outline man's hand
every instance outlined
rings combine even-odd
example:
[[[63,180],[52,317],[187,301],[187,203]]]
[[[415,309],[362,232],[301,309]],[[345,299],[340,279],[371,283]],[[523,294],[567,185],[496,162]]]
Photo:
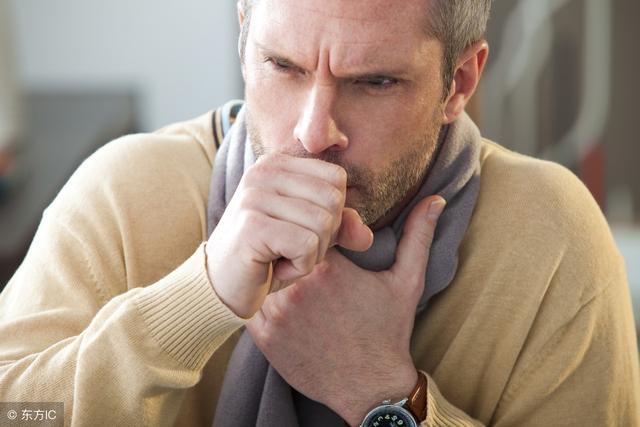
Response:
[[[424,289],[427,260],[438,217],[445,205],[441,197],[433,197],[420,202],[410,214],[406,223],[403,237],[398,247],[394,266],[388,271],[376,273],[361,269],[333,249],[329,250],[324,261],[315,267],[312,273],[283,290],[268,296],[261,309],[247,326],[255,342],[273,366],[289,384],[305,395],[330,407],[352,425],[357,425],[371,407],[385,399],[399,399],[408,395],[417,382],[417,372],[412,361],[409,348],[416,308]]]
[[[234,195],[207,244],[207,271],[216,292],[222,301],[238,315],[245,318],[251,318],[261,306],[267,294],[271,291],[270,269],[274,261],[273,279],[280,283],[291,282],[310,273],[316,264],[323,260],[328,249],[336,244],[349,249],[364,251],[372,245],[373,237],[371,230],[363,224],[356,211],[345,207],[347,174],[340,166],[318,160],[298,158],[285,155],[264,155],[244,175]]]

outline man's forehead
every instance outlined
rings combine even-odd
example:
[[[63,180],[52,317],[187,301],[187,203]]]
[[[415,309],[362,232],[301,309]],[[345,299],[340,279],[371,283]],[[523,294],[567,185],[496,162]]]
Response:
[[[257,2],[263,9],[268,10],[270,19],[283,23],[298,25],[301,20],[329,23],[349,27],[354,29],[363,26],[371,26],[373,30],[382,27],[397,27],[404,28],[406,32],[410,32],[423,30],[426,22],[427,4],[428,0],[261,0]]]
[[[252,29],[255,40],[260,46],[274,53],[279,53],[296,62],[303,60],[307,61],[317,55],[319,49],[331,50],[332,62],[351,71],[353,67],[373,67],[386,63],[411,66],[419,57],[424,57],[424,50],[427,40],[424,30],[425,21],[425,1],[417,0],[281,0],[261,0],[258,9],[254,11],[256,20],[252,24]],[[313,65],[308,63],[303,65],[307,68]]]
[[[420,10],[425,11],[428,0],[315,0],[254,0],[254,3],[263,3],[269,8],[283,10],[288,10],[293,7],[299,10],[308,12],[324,14],[336,18],[358,20],[363,19],[371,21],[388,19],[393,15],[400,16],[405,11],[412,14]]]

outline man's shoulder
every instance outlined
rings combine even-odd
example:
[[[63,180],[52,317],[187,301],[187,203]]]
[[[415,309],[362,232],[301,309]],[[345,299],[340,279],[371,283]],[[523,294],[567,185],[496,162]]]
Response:
[[[591,200],[585,200],[584,196],[589,194],[586,188],[579,179],[566,167],[554,162],[540,159],[518,153],[508,149],[492,141],[483,139],[480,159],[482,167],[482,179],[487,180],[499,180],[501,186],[511,186],[515,189],[527,190],[525,193],[533,197],[537,196],[546,197],[557,194],[562,199],[566,196],[565,191],[571,190],[583,193],[582,201],[590,204]]]
[[[130,256],[125,261],[129,275],[137,268],[135,284],[149,283],[165,274],[189,256],[205,236],[206,230],[206,204],[215,149],[213,141],[205,136],[209,113],[194,120],[171,125],[152,133],[127,135],[106,144],[86,159],[74,173],[47,210],[47,216],[54,221],[65,225],[83,240],[99,240],[100,252],[115,259]]]
[[[129,163],[135,163],[141,166],[147,165],[152,166],[157,162],[166,163],[165,167],[175,165],[181,161],[193,162],[194,158],[202,159],[212,166],[216,149],[213,142],[212,119],[211,111],[193,119],[174,123],[163,127],[153,132],[132,134],[121,137],[106,144],[94,153],[88,161],[114,163],[110,165],[116,167],[124,162]]]
[[[120,198],[134,195],[129,193],[147,193],[151,191],[165,189],[165,194],[168,187],[180,186],[180,181],[189,181],[193,184],[208,179],[215,154],[215,146],[212,140],[210,120],[213,112],[209,112],[197,118],[166,126],[154,132],[125,135],[107,143],[87,158],[74,173],[62,192],[73,190],[81,193],[86,186],[117,190]]]
[[[215,148],[210,130],[212,111],[195,119],[167,126],[155,132],[127,135],[107,143],[86,159],[76,170],[46,211],[62,223],[69,224],[83,236],[90,235],[98,230],[111,238],[154,242],[161,238],[167,241],[184,240],[183,236],[190,235],[195,243],[200,243],[202,231],[207,229],[202,224],[205,212]]]
[[[554,162],[540,159],[517,153],[488,140],[483,140],[481,154],[481,198],[490,200],[494,206],[500,206],[507,212],[523,215],[522,219],[536,220],[536,216],[544,218],[546,224],[555,232],[563,231],[567,233],[590,229],[607,225],[600,208],[587,188],[577,176],[566,167]]]
[[[563,295],[559,298],[569,307],[573,305],[576,309],[604,290],[611,282],[625,282],[624,266],[603,213],[590,192],[575,174],[562,165],[516,153],[490,141],[484,141],[481,156],[481,189],[472,224],[473,231],[484,239],[490,239],[495,255],[504,259],[511,257],[512,268],[517,265],[519,276],[544,277],[540,284],[546,283],[542,293],[554,292]]]
[[[515,328],[526,338],[526,346],[522,352],[529,355],[518,362],[523,366],[530,366],[541,351],[560,337],[568,343],[581,337],[590,343],[603,337],[585,337],[594,325],[617,321],[616,333],[621,334],[633,329],[630,313],[630,302],[624,261],[617,247],[603,213],[587,188],[576,175],[564,166],[516,153],[486,140],[482,152],[481,190],[463,254],[462,265],[469,265],[463,272],[468,293],[478,293],[498,325],[497,330],[506,335]],[[573,330],[567,329],[573,323]]]
[[[127,135],[107,143],[87,158],[74,173],[61,192],[58,198],[67,201],[87,197],[99,202],[109,203],[111,208],[118,209],[123,206],[137,207],[152,214],[155,208],[161,211],[165,210],[158,204],[167,203],[175,210],[189,194],[201,204],[202,200],[206,200],[212,167],[216,151],[211,130],[212,111],[197,118],[166,126],[154,132]]]

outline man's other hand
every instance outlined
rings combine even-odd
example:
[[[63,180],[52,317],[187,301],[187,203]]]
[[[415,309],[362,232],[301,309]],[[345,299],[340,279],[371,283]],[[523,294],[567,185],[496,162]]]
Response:
[[[396,262],[389,271],[373,272],[359,268],[334,249],[328,251],[325,260],[314,267],[313,272],[283,290],[268,296],[260,310],[247,326],[255,342],[273,366],[289,384],[305,395],[328,406],[352,425],[358,424],[371,407],[385,399],[399,399],[408,395],[417,382],[417,372],[411,359],[409,346],[417,305],[424,291],[427,262],[437,220],[444,206],[444,199],[437,196],[421,201],[409,215],[396,255]]]

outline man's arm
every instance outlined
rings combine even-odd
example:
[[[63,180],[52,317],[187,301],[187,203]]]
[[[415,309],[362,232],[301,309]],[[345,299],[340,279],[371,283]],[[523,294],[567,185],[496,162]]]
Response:
[[[138,150],[146,142],[129,138],[101,150],[79,169],[45,213],[28,255],[0,297],[0,401],[65,402],[65,425],[96,425],[104,423],[127,425],[173,425],[185,390],[199,382],[202,369],[218,346],[244,322],[224,306],[214,292],[206,272],[205,244],[198,246],[201,226],[198,207],[200,191],[184,179],[180,182],[182,165],[161,168],[154,160],[141,164]],[[192,171],[200,169],[206,175],[207,165],[187,155],[184,159],[170,156],[171,163],[188,162]],[[146,198],[151,182],[135,182],[146,177],[160,179],[161,174],[169,176],[157,184],[165,190]],[[176,144],[155,140],[148,142],[162,149],[170,149]],[[172,205],[173,216],[163,214],[162,205]],[[181,142],[181,152],[198,153]],[[155,176],[145,169],[159,169]]]

